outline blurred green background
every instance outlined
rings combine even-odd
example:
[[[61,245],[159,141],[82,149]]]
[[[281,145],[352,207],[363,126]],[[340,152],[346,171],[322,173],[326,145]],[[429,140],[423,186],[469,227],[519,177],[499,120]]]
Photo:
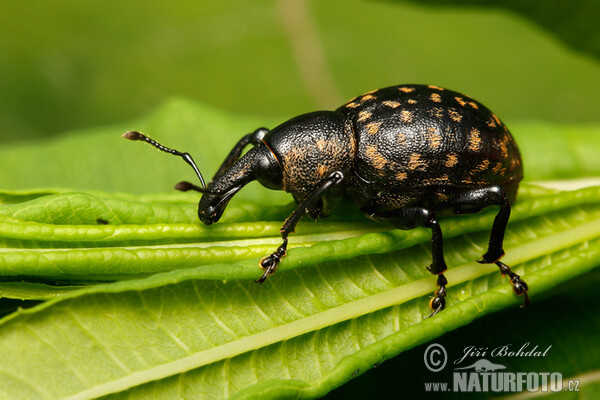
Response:
[[[76,129],[119,122],[145,114],[169,98],[186,96],[234,113],[283,118],[322,108],[334,108],[363,91],[401,83],[427,83],[448,87],[474,96],[507,121],[519,119],[585,123],[600,122],[598,94],[600,90],[600,66],[591,54],[571,48],[567,43],[522,15],[503,9],[422,6],[405,2],[276,0],[211,2],[207,1],[121,1],[85,2],[70,0],[21,2],[8,0],[0,4],[0,143],[50,136]],[[541,13],[558,12],[538,1]]]

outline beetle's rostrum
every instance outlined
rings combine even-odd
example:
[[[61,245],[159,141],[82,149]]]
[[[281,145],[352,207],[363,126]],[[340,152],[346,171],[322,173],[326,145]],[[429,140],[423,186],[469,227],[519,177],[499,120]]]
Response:
[[[500,119],[482,104],[463,94],[434,86],[420,85],[400,85],[372,91],[353,99],[335,111],[318,111],[298,116],[272,129],[260,128],[242,138],[233,148],[207,187],[190,154],[167,148],[138,132],[128,132],[123,136],[132,140],[143,140],[168,153],[180,156],[194,168],[201,182],[202,188],[184,181],[175,186],[180,190],[193,190],[203,193],[199,203],[198,214],[201,221],[209,225],[219,220],[232,197],[249,182],[256,180],[268,189],[288,191],[299,205],[281,227],[282,244],[271,254],[259,262],[264,271],[257,282],[261,283],[274,272],[287,250],[288,236],[305,213],[314,218],[325,218],[343,197],[348,197],[371,219],[388,222],[400,229],[411,229],[419,226],[431,229],[432,263],[427,269],[437,277],[438,287],[430,304],[434,315],[445,307],[447,281],[443,273],[447,268],[444,260],[442,234],[438,219],[440,215],[475,213],[491,205],[501,206],[492,226],[488,249],[479,262],[496,264],[503,275],[508,275],[515,293],[524,296],[526,306],[529,302],[526,283],[506,265],[499,261],[504,254],[503,241],[512,203],[516,200],[518,186],[523,176],[521,157],[515,140]],[[240,156],[248,144],[255,145],[245,155]]]

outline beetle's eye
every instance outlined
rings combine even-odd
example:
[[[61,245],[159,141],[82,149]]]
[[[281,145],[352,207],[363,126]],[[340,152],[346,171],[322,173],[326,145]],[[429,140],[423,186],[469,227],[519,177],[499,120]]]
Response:
[[[257,171],[257,180],[264,186],[270,189],[278,190],[282,189],[282,178],[283,180],[281,169],[277,161],[274,156],[270,155],[263,158],[259,161]]]

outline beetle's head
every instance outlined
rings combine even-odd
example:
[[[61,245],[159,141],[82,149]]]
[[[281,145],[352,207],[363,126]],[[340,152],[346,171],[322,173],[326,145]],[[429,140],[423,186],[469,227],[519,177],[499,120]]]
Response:
[[[180,152],[165,146],[137,131],[130,131],[123,134],[124,138],[135,141],[144,141],[164,152],[181,157],[194,169],[201,183],[201,187],[185,181],[177,184],[175,188],[182,191],[194,190],[203,193],[198,209],[198,216],[203,223],[209,225],[219,220],[232,197],[244,186],[251,181],[256,180],[270,189],[282,189],[282,170],[276,157],[263,141],[247,152],[247,154],[235,161],[226,162],[206,188],[203,177],[189,153]],[[267,129],[258,129],[255,134],[262,141]]]
[[[261,143],[250,150],[229,168],[213,178],[206,189],[199,203],[198,210],[198,216],[203,223],[209,225],[218,221],[221,217],[230,200],[240,189],[248,183],[254,180],[258,181],[264,186],[271,189],[282,189],[282,175],[279,163],[273,154],[266,145]]]

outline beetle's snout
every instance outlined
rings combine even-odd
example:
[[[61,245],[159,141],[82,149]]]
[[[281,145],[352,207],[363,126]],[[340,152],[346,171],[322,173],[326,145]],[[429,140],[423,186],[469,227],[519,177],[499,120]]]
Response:
[[[210,206],[205,209],[201,210],[199,210],[198,214],[199,218],[204,224],[209,225],[213,224],[219,220],[223,212],[221,209],[220,213],[215,207],[211,206]]]
[[[204,224],[209,225],[219,221],[232,197],[241,189],[241,186],[236,186],[221,194],[216,195],[208,194],[204,194],[199,202],[198,213],[199,218]]]

